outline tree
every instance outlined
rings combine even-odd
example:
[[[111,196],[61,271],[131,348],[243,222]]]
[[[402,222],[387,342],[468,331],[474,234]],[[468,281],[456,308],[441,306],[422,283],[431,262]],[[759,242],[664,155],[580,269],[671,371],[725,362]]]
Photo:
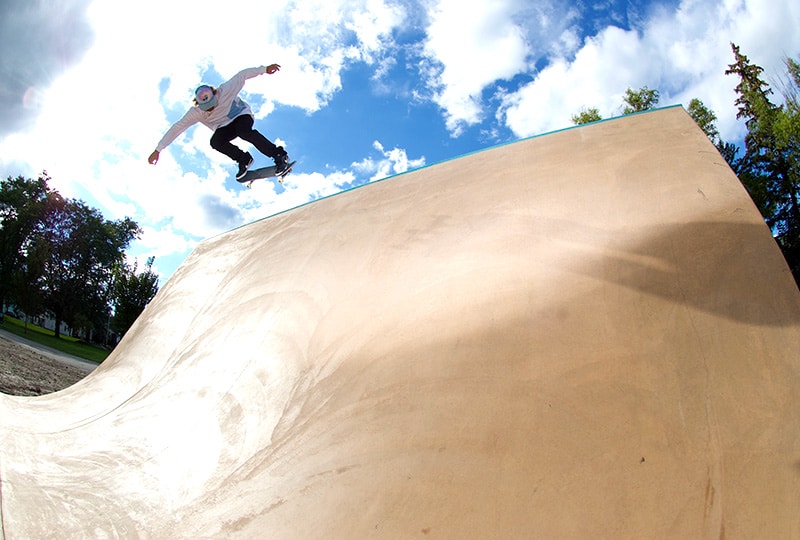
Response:
[[[739,176],[773,232],[796,279],[800,283],[800,151],[800,109],[797,98],[800,87],[800,67],[796,61],[787,59],[786,65],[789,76],[788,88],[784,91],[785,103],[777,106],[770,101],[772,90],[761,77],[764,69],[751,63],[747,57],[741,53],[739,47],[731,43],[735,61],[725,73],[739,76],[739,82],[736,87],[738,112],[737,118],[744,119],[748,132],[745,138],[745,152],[742,158],[745,174]]]
[[[716,144],[720,142],[719,136],[719,132],[716,126],[717,117],[713,111],[707,108],[701,100],[693,97],[687,109],[688,114],[690,115],[712,142]]]
[[[159,288],[158,284],[159,276],[151,270],[155,258],[151,257],[147,259],[144,271],[137,273],[138,261],[132,267],[123,262],[116,267],[114,274],[113,297],[115,308],[115,314],[111,322],[112,328],[121,334],[125,334],[155,295]]]
[[[35,235],[27,244],[21,266],[20,271],[15,274],[14,287],[14,304],[25,313],[25,327],[27,332],[27,325],[30,318],[40,315],[45,310],[44,306],[43,277],[45,262],[48,252],[48,247],[40,235]]]
[[[102,327],[101,323],[108,318],[114,267],[121,261],[130,242],[142,232],[136,223],[128,218],[116,221],[106,221],[98,210],[88,207],[83,201],[66,199],[58,196],[46,218],[46,226],[43,232],[48,248],[43,277],[44,291],[44,304],[54,315],[56,326],[55,333],[59,337],[61,321],[73,327],[78,324],[84,327]]]
[[[106,329],[110,317],[116,266],[122,263],[125,249],[141,232],[137,224],[128,218],[117,221],[106,221],[98,210],[89,207],[81,201],[66,199],[48,187],[49,177],[44,173],[36,180],[29,180],[20,176],[0,182],[0,307],[4,311],[7,302],[12,302],[30,317],[49,310],[56,319],[56,336],[60,334],[61,322],[65,322],[74,330]]]
[[[578,125],[582,125],[587,124],[593,122],[602,120],[601,116],[598,109],[595,107],[591,107],[593,108],[583,109],[577,114],[571,117],[573,124]]]
[[[707,108],[701,100],[693,98],[690,102],[687,112],[694,120],[715,146],[737,176],[741,178],[745,177],[748,173],[748,169],[745,162],[739,154],[739,149],[735,144],[723,141],[720,137],[716,124],[717,116],[713,111]]]
[[[656,106],[660,98],[659,90],[650,90],[647,86],[643,86],[640,90],[636,91],[628,88],[623,99],[626,104],[622,110],[625,115],[652,109]]]
[[[655,107],[660,99],[658,90],[651,90],[646,86],[641,87],[637,92],[627,87],[623,100],[625,104],[622,108],[622,113],[626,115],[651,109]],[[581,125],[601,120],[603,119],[596,107],[582,109],[580,112],[571,117],[571,121],[576,125]]]
[[[23,264],[26,251],[35,231],[42,226],[49,198],[52,194],[48,187],[49,177],[45,173],[36,180],[29,180],[20,176],[0,182],[0,310],[5,311],[6,303],[15,299],[14,294],[20,284],[20,274],[23,270]]]

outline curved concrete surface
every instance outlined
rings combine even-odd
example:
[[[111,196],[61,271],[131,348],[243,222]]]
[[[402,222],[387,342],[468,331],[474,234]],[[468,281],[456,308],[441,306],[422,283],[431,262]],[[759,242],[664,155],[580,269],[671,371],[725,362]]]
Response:
[[[733,173],[682,108],[672,108],[549,134],[432,166],[308,205],[202,242],[163,288],[110,358],[83,381],[56,394],[34,398],[0,397],[0,481],[4,538],[787,538],[800,536],[800,422],[800,330],[800,295],[766,226]]]

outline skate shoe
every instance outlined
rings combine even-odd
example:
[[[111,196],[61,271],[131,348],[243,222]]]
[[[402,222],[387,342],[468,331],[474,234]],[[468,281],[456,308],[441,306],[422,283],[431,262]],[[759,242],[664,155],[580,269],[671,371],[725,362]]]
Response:
[[[288,155],[283,147],[278,147],[278,152],[274,158],[276,170],[276,175],[280,176],[287,170],[290,162]]]
[[[241,179],[246,173],[249,168],[253,162],[253,158],[251,154],[247,153],[243,162],[239,162],[239,168],[236,177],[237,180]]]

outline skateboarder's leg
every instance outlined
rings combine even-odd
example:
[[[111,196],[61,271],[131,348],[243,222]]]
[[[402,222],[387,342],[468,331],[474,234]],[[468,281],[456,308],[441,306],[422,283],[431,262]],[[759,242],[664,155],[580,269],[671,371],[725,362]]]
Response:
[[[235,124],[237,136],[242,139],[253,144],[258,151],[267,157],[274,158],[280,153],[278,147],[259,132],[253,128],[253,124],[254,120],[252,116],[248,115],[243,115],[236,118],[232,124]]]
[[[249,159],[248,154],[230,142],[238,136],[237,130],[234,122],[225,126],[218,128],[211,137],[210,143],[212,148],[222,153],[240,164]]]

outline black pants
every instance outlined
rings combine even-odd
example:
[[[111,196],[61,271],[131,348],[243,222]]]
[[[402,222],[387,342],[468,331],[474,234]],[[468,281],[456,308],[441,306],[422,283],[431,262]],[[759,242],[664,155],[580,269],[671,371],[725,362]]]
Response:
[[[230,124],[219,128],[215,131],[210,140],[211,147],[229,157],[239,163],[245,162],[247,158],[247,153],[242,150],[230,142],[237,137],[253,144],[258,151],[268,157],[274,158],[278,152],[278,148],[270,141],[259,132],[253,128],[254,118],[249,115],[241,115],[233,120]]]

